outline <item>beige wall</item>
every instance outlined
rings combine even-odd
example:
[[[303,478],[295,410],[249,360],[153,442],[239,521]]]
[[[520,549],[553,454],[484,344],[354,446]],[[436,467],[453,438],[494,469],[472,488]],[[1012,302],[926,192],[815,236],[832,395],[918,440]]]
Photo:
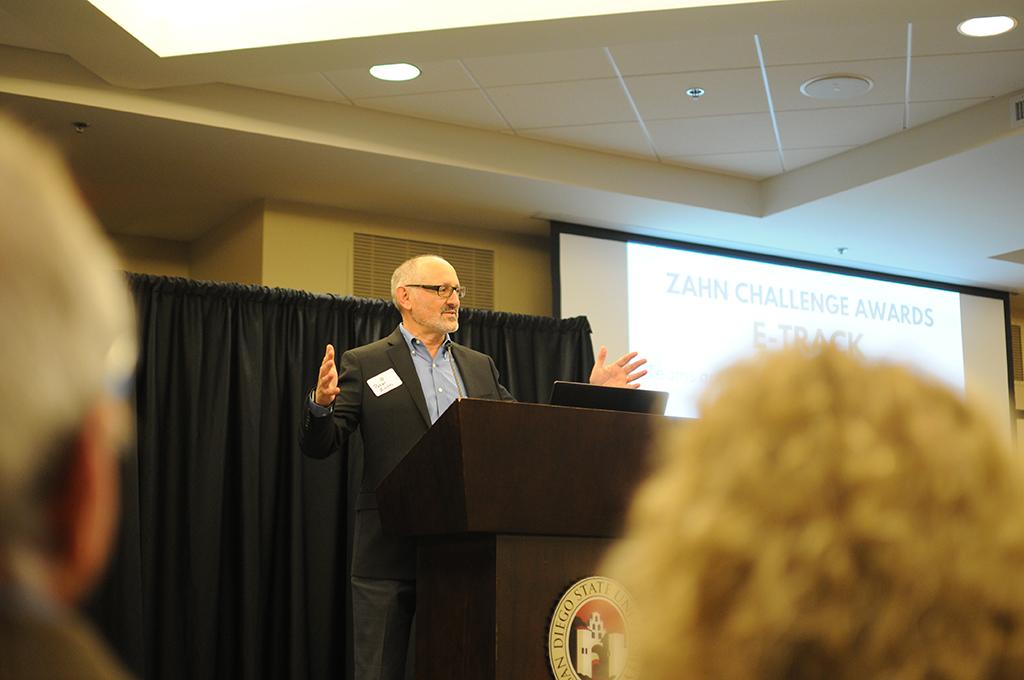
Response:
[[[191,244],[190,253],[190,269],[192,277],[197,279],[248,284],[263,284],[262,265],[264,203],[260,201],[244,209],[224,223],[212,229]]]
[[[122,266],[125,271],[145,273],[164,276],[190,277],[190,266],[189,243],[158,238],[113,234],[111,238],[121,260]]]
[[[495,253],[495,308],[500,311],[539,315],[551,315],[551,284],[549,246],[547,237],[516,234],[345,211],[336,209],[269,201],[264,214],[263,265],[263,284],[300,289],[318,293],[352,294],[353,285],[352,255],[355,232],[399,238],[438,242],[470,247],[492,249]]]
[[[166,240],[120,235],[112,235],[127,270],[161,275],[188,276],[198,279],[255,284],[304,290],[316,293],[353,294],[352,263],[355,232],[489,249],[495,252],[495,310],[544,316],[551,315],[551,283],[549,245],[546,236],[517,234],[376,215],[284,202],[262,201],[252,205],[190,244]]]

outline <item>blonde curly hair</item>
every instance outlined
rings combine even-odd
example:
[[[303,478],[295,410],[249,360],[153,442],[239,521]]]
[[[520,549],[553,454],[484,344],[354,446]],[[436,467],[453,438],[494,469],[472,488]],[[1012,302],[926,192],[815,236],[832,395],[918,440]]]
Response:
[[[1024,478],[1020,462],[1006,450],[985,419],[944,386],[888,363],[865,363],[831,348],[810,358],[794,350],[758,358],[724,371],[703,398],[699,420],[670,427],[661,435],[655,471],[638,492],[630,512],[626,535],[603,568],[627,584],[645,611],[638,622],[644,680],[785,679],[999,680],[1024,677]]]

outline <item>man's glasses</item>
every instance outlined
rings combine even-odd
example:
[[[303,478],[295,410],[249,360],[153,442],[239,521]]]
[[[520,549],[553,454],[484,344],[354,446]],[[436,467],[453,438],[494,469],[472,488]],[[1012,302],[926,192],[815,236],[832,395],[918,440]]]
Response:
[[[442,299],[448,299],[454,291],[460,300],[465,297],[467,291],[464,286],[454,287],[446,284],[436,285],[414,284],[405,284],[405,287],[415,287],[433,291]]]

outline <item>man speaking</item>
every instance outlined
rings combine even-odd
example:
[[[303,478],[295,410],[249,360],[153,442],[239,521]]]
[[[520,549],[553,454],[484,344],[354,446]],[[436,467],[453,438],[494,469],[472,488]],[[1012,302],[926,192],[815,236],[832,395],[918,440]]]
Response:
[[[402,680],[406,675],[406,656],[415,607],[415,540],[383,534],[375,494],[376,487],[447,408],[460,397],[513,400],[512,395],[499,382],[498,372],[490,357],[453,342],[448,334],[457,330],[460,305],[464,292],[454,268],[440,256],[424,255],[407,260],[396,269],[391,280],[392,298],[403,320],[389,337],[343,353],[339,378],[332,346],[327,344],[315,390],[308,397],[300,446],[306,455],[322,459],[341,447],[348,435],[359,428],[364,444],[364,472],[356,501],[352,572],[352,602],[354,633],[355,680]],[[594,384],[634,388],[646,372],[634,351],[606,366],[606,348],[601,347],[589,381]]]

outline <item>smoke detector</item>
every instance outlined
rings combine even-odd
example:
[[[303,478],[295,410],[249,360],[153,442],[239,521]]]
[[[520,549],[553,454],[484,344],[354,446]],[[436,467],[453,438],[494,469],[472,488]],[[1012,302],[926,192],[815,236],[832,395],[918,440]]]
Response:
[[[827,100],[838,100],[849,99],[866,95],[873,87],[873,82],[867,77],[854,74],[829,74],[813,78],[803,83],[800,88],[803,94],[811,98]]]

